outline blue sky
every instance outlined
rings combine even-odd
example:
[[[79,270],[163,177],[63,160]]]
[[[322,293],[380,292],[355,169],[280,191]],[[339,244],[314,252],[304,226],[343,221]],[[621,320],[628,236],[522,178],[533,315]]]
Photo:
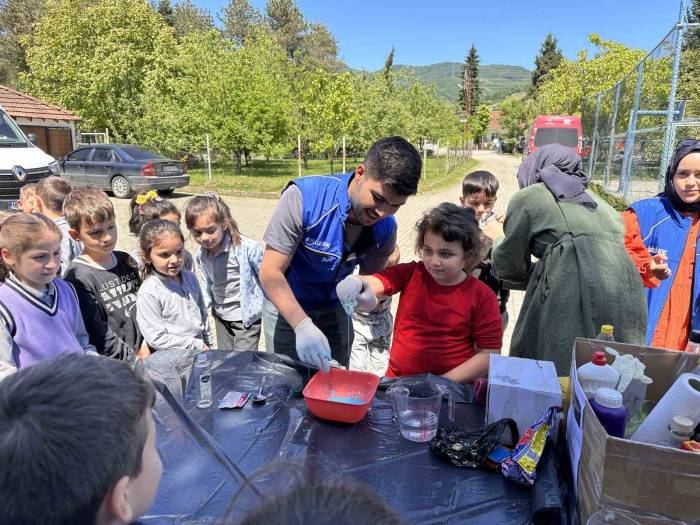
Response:
[[[472,43],[476,46],[483,64],[513,64],[532,69],[534,58],[546,34],[551,31],[558,39],[565,56],[573,59],[579,50],[588,47],[587,34],[594,32],[606,39],[616,40],[631,46],[649,50],[659,42],[677,20],[680,0],[538,0],[451,0],[296,0],[307,20],[324,23],[337,38],[341,57],[350,67],[372,70],[380,69],[392,46],[396,47],[395,64],[424,65],[447,61],[461,62]],[[215,17],[227,0],[192,0],[210,10]],[[264,10],[265,0],[251,0],[254,7]]]

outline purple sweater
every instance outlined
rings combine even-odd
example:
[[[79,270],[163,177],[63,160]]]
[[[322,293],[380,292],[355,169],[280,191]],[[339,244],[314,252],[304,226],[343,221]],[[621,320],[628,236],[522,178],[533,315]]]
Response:
[[[48,306],[25,290],[12,279],[7,279],[0,287],[0,315],[7,326],[14,342],[13,357],[16,367],[21,368],[52,357],[64,352],[84,352],[76,337],[75,330],[79,308],[75,292],[69,284],[60,279],[54,279],[55,293],[53,305]]]

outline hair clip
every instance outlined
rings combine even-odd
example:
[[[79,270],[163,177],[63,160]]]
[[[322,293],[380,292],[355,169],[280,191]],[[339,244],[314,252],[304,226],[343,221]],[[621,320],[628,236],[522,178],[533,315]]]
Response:
[[[220,197],[219,196],[216,192],[211,191],[203,193],[203,196],[216,199],[217,200],[219,200]]]
[[[144,194],[138,195],[135,200],[136,204],[141,205],[141,206],[152,200],[161,200],[156,190],[150,190]]]

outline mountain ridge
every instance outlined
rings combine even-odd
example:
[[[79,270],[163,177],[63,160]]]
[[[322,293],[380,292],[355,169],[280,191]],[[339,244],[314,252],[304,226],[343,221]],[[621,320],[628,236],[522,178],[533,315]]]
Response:
[[[497,102],[512,94],[529,90],[531,83],[531,71],[524,67],[505,64],[485,64],[479,66],[479,77],[483,93],[482,102]],[[435,84],[437,97],[454,102],[458,99],[460,75],[465,64],[457,62],[440,62],[434,64],[419,66],[403,64],[397,64],[393,66],[394,71],[404,69],[410,71],[422,82],[426,84]]]

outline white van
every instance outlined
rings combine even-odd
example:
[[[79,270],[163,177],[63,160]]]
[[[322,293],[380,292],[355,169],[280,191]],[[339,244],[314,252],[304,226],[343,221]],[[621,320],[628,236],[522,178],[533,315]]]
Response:
[[[54,159],[32,143],[0,105],[0,210],[19,210],[19,190],[24,184],[37,182],[50,175],[59,175],[58,165]]]

